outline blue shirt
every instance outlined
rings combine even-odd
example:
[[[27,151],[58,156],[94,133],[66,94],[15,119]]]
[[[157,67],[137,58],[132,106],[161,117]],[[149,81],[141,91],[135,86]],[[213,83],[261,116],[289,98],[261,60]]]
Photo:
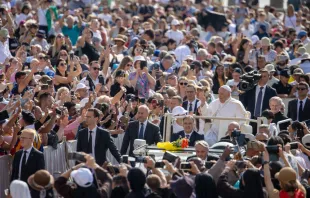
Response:
[[[77,41],[80,34],[80,30],[82,29],[77,26],[79,25],[75,25],[71,28],[68,28],[68,27],[64,25],[62,29],[62,31],[64,35],[68,35],[72,43],[72,45],[75,45]]]

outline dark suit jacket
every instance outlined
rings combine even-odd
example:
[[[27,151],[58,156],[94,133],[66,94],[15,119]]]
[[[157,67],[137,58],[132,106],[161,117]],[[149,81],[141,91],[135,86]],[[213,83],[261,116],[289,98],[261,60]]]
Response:
[[[287,117],[291,118],[294,122],[295,121],[297,120],[297,107],[298,99],[295,99],[291,100],[288,104],[288,112]],[[302,120],[298,120],[301,121],[304,121],[310,119],[310,100],[308,97],[304,106],[302,116]]]
[[[26,163],[26,166],[21,174],[21,180],[27,183],[27,181],[28,177],[35,173],[37,171],[43,169],[45,169],[45,164],[44,157],[43,153],[39,151],[33,147],[31,151],[30,152],[28,159]],[[18,179],[19,173],[19,168],[20,162],[22,159],[23,148],[17,152],[15,154],[12,165],[12,170],[11,181]]]
[[[193,108],[193,112],[195,112],[196,114],[197,110],[197,105],[200,100],[196,98],[195,105],[191,108]],[[183,102],[182,106],[186,111],[188,107],[188,100],[187,100]]]
[[[132,121],[134,122],[130,122],[126,131],[125,134],[123,141],[121,150],[121,154],[123,155],[127,153],[128,146],[130,145],[129,154],[129,155],[133,156],[133,152],[134,148],[133,146],[135,138],[136,139],[138,139],[139,127],[139,121]],[[162,137],[159,130],[159,127],[148,121],[147,122],[147,123],[144,134],[144,139],[148,145],[155,144],[162,141]]]
[[[274,120],[273,118],[272,123],[275,123],[276,124],[280,121],[288,119],[288,117],[286,117],[283,113],[279,112],[275,114],[274,115]],[[287,130],[287,129],[290,124],[290,122],[287,122],[279,125],[281,131],[282,130]]]
[[[101,166],[102,166],[105,161],[107,161],[106,157],[106,153],[107,149],[109,149],[111,153],[115,158],[118,162],[120,162],[121,156],[111,137],[109,132],[99,127],[97,127],[95,145],[95,159],[97,164]],[[80,130],[77,135],[77,151],[79,152],[83,152],[87,153],[88,141],[88,127],[84,129]]]
[[[198,132],[193,131],[193,132],[190,137],[189,144],[189,146],[193,147],[194,145],[195,147],[195,142],[199,140],[204,140],[204,136],[197,133]],[[176,133],[172,134],[171,139],[171,141],[175,141],[176,140],[181,136],[183,139],[185,136],[185,132],[183,131],[178,132],[180,133]]]
[[[256,102],[256,85],[251,89],[243,94],[242,93],[239,97],[239,99],[242,103],[247,111],[251,112],[251,118],[254,118],[254,114]],[[266,88],[262,104],[262,111],[269,109],[269,101],[271,97],[277,96],[276,90],[267,85],[266,84]]]

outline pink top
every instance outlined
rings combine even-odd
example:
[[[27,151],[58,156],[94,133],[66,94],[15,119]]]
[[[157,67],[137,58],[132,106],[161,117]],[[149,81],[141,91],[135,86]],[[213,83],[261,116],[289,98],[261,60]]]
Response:
[[[77,119],[65,127],[64,132],[64,136],[66,136],[66,140],[74,140],[75,138],[76,133],[78,128],[80,124],[79,119]]]

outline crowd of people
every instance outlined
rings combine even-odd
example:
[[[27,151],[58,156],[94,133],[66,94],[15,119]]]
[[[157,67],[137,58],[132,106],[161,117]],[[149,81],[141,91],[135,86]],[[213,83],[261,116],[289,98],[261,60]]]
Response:
[[[227,198],[240,197],[265,198],[269,197],[292,198],[310,197],[310,49],[310,12],[309,1],[289,0],[286,11],[266,5],[263,9],[258,7],[258,1],[237,1],[235,6],[225,7],[218,0],[140,0],[136,1],[52,0],[3,0],[0,7],[0,156],[13,155],[11,168],[5,171],[11,174],[10,187],[5,190],[5,196],[11,198],[103,197],[112,198],[168,197],[189,198]],[[156,160],[152,155],[134,158],[135,140],[144,140],[149,146],[164,141],[175,141],[180,138],[189,139],[189,146],[194,148],[196,154],[184,160],[170,152],[170,159]],[[77,164],[59,175],[47,171],[44,147],[49,146],[56,150],[63,140],[76,140],[76,152],[68,154]],[[166,115],[172,115],[171,129],[167,131]],[[248,122],[266,117],[267,123]],[[223,151],[218,155],[210,151],[216,147]],[[222,121],[213,117],[226,117]],[[115,142],[121,140],[121,145]]]

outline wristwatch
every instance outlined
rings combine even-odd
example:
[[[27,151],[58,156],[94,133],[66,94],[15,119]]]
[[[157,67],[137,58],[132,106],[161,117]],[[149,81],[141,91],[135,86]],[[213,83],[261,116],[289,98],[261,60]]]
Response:
[[[262,165],[263,163],[263,165],[268,164],[269,166],[269,161],[263,161]]]

